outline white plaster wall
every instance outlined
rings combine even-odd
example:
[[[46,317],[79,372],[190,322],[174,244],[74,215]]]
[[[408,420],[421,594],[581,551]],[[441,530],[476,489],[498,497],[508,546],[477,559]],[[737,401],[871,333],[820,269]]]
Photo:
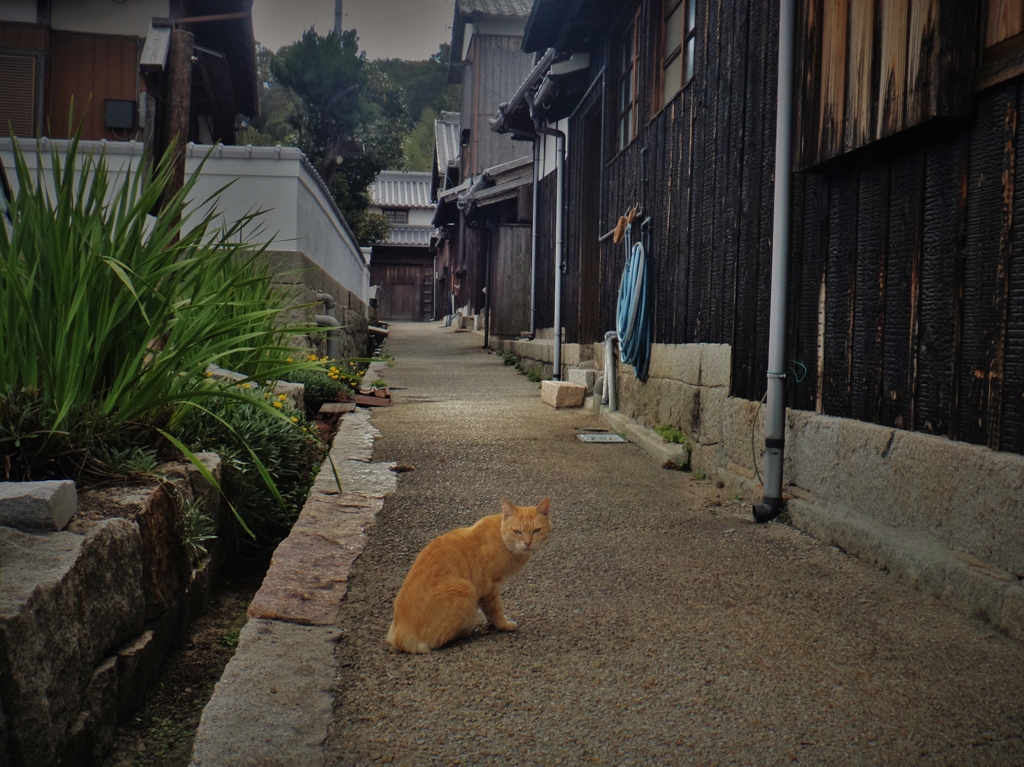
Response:
[[[36,0],[4,0],[4,2],[0,2],[0,21],[32,23],[37,23],[38,17]]]
[[[369,266],[364,259],[357,242],[332,212],[329,199],[310,174],[304,173],[298,179],[296,222],[297,234],[293,249],[301,251],[338,282],[356,295],[367,305],[369,298]]]
[[[250,212],[262,211],[262,215],[243,234],[244,239],[254,244],[270,244],[270,250],[302,252],[329,276],[368,304],[369,267],[353,235],[334,209],[319,180],[304,163],[302,153],[296,148],[268,147],[216,147],[188,145],[185,172],[190,175],[200,172],[189,213],[198,219],[214,203],[222,221],[236,221]],[[81,151],[106,151],[109,172],[121,181],[142,162],[143,146],[140,142],[81,142]],[[52,165],[51,150],[65,151],[68,141],[45,141],[42,145],[42,154],[37,153],[33,142],[19,142],[31,171],[44,170],[42,177],[52,191],[46,171]],[[14,171],[14,156],[10,139],[0,139],[0,157],[16,192],[17,182]]]
[[[59,30],[103,34],[136,36],[144,38],[147,34],[153,17],[170,17],[170,0],[128,0],[128,2],[116,3],[111,0],[52,0],[51,9],[51,27]]]
[[[409,225],[422,225],[426,226],[431,224],[434,211],[431,209],[426,209],[412,208],[409,212]]]
[[[546,177],[547,175],[556,171],[557,161],[557,138],[554,136],[546,135],[543,139],[541,151],[541,178]],[[559,130],[566,134],[566,163],[570,157],[570,143],[568,139],[568,120],[562,120],[549,127]]]

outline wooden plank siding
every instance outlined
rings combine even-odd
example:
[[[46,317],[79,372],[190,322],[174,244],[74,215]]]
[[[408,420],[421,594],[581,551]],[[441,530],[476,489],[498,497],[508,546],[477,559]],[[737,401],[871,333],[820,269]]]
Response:
[[[500,224],[492,238],[492,258],[489,293],[491,326],[490,332],[496,336],[509,336],[518,338],[520,332],[529,330],[529,298],[530,278],[528,266],[530,262],[531,228],[529,224]]]
[[[915,40],[943,34],[945,0],[880,1],[869,14],[839,12],[849,1],[807,0],[803,7],[829,34],[799,37],[797,78],[804,93],[813,82],[820,103],[831,102],[837,111],[825,114],[826,125],[843,126],[842,143],[833,131],[823,144],[818,119],[798,113],[796,146],[819,152],[842,146],[844,152],[795,175],[787,348],[787,393],[790,407],[942,436],[1024,454],[1024,175],[1023,84],[1012,80],[972,96],[969,119],[929,119],[880,140],[874,136],[928,101],[930,110],[948,96],[936,88],[937,57],[915,49]],[[601,169],[599,229],[607,231],[632,204],[640,202],[651,217],[649,255],[655,344],[731,344],[732,395],[758,401],[766,386],[774,192],[777,7],[752,0],[710,0],[698,3],[694,79],[671,101],[641,123],[635,140],[615,152],[615,35],[591,59],[591,77],[604,72],[604,163]],[[567,283],[579,280],[582,200],[595,194],[582,165],[598,160],[579,150],[585,121],[577,115],[569,127],[570,167],[567,191]],[[618,290],[626,252],[609,239],[600,245],[600,331],[614,328]],[[547,272],[540,279],[538,326],[550,326],[553,175],[542,181],[540,234]],[[860,37],[887,55],[853,63],[851,79],[820,80],[822,58],[853,50],[841,40]],[[647,29],[641,35],[639,114],[650,116],[656,39]],[[579,342],[577,314],[566,312],[567,342]],[[886,103],[875,85],[865,93],[855,80],[879,84],[887,71]],[[872,140],[856,148],[843,142],[859,132]],[[649,26],[654,18],[646,8],[639,17]],[[568,284],[562,300],[579,295]]]
[[[81,122],[81,138],[87,140],[124,140],[128,138],[123,131],[118,134],[104,128],[104,100],[109,99],[137,100],[139,91],[138,68],[141,41],[133,37],[84,34],[54,31],[51,34],[50,62],[46,103],[47,124],[46,134],[54,138],[68,138]],[[77,94],[72,108],[72,94]]]
[[[798,84],[799,94],[796,121],[802,130],[794,161],[797,169],[805,169],[938,117],[967,116],[971,107],[973,66],[981,20],[980,5],[956,0],[876,0],[867,3],[848,0],[801,0],[798,19],[803,40],[799,54],[803,75]]]
[[[0,48],[11,49],[15,51],[41,51],[47,49],[48,28],[42,25],[8,22],[0,22]]]

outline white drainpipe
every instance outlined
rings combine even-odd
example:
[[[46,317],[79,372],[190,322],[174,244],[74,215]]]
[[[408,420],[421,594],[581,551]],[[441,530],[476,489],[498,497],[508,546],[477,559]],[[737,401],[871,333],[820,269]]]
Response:
[[[795,29],[795,0],[781,0],[780,13],[774,211],[767,386],[767,400],[765,442],[765,475],[762,502],[753,506],[753,515],[756,522],[767,522],[778,516],[782,507],[782,480],[785,438],[785,391],[787,307],[791,217],[794,43]]]

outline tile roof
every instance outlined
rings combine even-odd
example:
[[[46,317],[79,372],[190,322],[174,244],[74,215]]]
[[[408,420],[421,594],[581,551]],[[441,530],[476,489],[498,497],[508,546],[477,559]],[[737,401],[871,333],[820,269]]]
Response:
[[[533,0],[458,0],[458,6],[463,14],[477,13],[492,16],[506,16],[525,17],[529,16]]]
[[[458,168],[460,163],[460,112],[446,112],[442,111],[439,118],[435,122],[435,146],[438,168],[443,172],[450,168]]]
[[[381,171],[378,175],[372,188],[372,195],[374,204],[383,207],[416,208],[433,208],[430,197],[431,174],[427,172]]]

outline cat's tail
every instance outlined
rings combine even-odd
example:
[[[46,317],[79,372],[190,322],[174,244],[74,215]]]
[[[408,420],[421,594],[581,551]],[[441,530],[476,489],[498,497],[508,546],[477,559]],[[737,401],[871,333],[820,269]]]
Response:
[[[430,652],[431,648],[411,632],[407,630],[401,630],[393,621],[387,633],[387,641],[398,650],[410,653],[426,654]]]

